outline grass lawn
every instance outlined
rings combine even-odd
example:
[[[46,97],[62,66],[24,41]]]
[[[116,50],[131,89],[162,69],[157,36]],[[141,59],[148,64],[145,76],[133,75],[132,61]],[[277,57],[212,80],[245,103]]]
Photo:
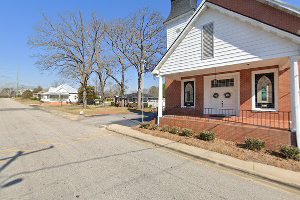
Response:
[[[20,98],[22,97],[18,97],[16,98],[15,99],[15,100],[23,104],[28,105],[41,105],[41,102],[37,100],[26,99]]]
[[[122,108],[107,106],[109,107],[90,106],[89,105],[87,109],[83,109],[82,105],[72,105],[54,106],[45,104],[41,106],[48,110],[55,110],[72,114],[79,115],[81,111],[83,111],[85,116],[86,115],[91,116],[91,115],[95,115],[114,114],[126,114],[131,113],[129,109],[127,108]]]
[[[95,115],[116,114],[127,114],[137,112],[141,112],[141,110],[134,109],[130,109],[126,107],[117,107],[109,106],[103,107],[91,105],[89,105],[87,109],[83,109],[82,105],[61,105],[63,106],[57,105],[51,105],[42,103],[36,100],[26,99],[20,98],[16,98],[15,100],[23,104],[28,105],[38,105],[42,108],[48,110],[58,111],[71,114],[78,115],[79,115],[81,111],[83,111],[85,115],[90,116]],[[144,112],[152,112],[154,111],[150,108],[146,108],[145,107]]]

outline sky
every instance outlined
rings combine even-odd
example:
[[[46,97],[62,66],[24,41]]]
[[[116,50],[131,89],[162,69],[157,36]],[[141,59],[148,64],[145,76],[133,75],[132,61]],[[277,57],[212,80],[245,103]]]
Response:
[[[30,36],[34,35],[34,28],[41,19],[43,13],[50,17],[66,13],[81,11],[87,16],[94,13],[106,20],[125,17],[144,7],[148,7],[161,13],[166,18],[170,11],[170,0],[8,0],[1,1],[0,8],[0,87],[8,85],[15,86],[17,78],[17,71],[19,71],[19,81],[21,85],[34,86],[40,85],[46,88],[52,85],[55,81],[62,82],[60,77],[54,72],[42,71],[35,65],[36,59],[32,56],[35,51],[29,47],[27,43]],[[128,71],[128,85],[130,92],[137,89],[136,72],[132,69]],[[148,74],[145,81],[145,89],[153,85],[158,85],[158,80],[154,79],[152,75]],[[288,3],[300,7],[300,0],[284,0]],[[76,85],[74,82],[66,81],[72,85]],[[90,81],[94,82],[94,78]]]

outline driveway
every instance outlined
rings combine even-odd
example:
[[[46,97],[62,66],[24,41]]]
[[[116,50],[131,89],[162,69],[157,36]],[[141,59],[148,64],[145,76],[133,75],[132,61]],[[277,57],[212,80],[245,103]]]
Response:
[[[273,184],[231,171],[166,150],[153,145],[128,138],[108,131],[86,123],[68,120],[37,109],[22,105],[9,99],[0,99],[0,199],[56,199],[123,199],[180,199],[184,200],[199,199],[268,199],[276,200],[289,199],[299,199],[296,193]]]
[[[85,123],[99,127],[103,127],[110,124],[117,124],[125,126],[132,127],[137,125],[142,122],[142,117],[144,120],[145,121],[150,121],[156,117],[158,115],[155,113],[145,113],[144,116],[144,118],[140,111],[135,113],[125,114],[116,114],[102,115],[87,117],[81,118],[80,121]]]

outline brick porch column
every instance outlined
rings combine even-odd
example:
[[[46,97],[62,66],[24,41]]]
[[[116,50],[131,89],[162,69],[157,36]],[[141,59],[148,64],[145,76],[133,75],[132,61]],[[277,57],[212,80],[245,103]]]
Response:
[[[296,133],[297,146],[299,147],[300,145],[300,108],[299,86],[299,75],[298,62],[299,58],[298,56],[296,57],[291,57],[290,60],[291,63],[290,68],[291,89],[291,97],[292,117],[292,131]]]

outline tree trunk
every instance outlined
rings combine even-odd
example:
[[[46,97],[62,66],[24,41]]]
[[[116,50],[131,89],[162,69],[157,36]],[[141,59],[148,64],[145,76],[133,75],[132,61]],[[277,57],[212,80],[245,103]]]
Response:
[[[87,107],[87,90],[86,86],[83,86],[83,108],[86,109]]]
[[[103,81],[100,82],[101,94],[101,99],[104,100],[105,96],[105,83],[104,85]]]
[[[125,95],[125,76],[123,72],[122,74],[122,78],[120,86],[120,95],[123,96]]]
[[[106,80],[104,76],[103,78],[103,74],[100,72],[96,72],[98,75],[100,88],[101,90],[100,94],[101,96],[101,100],[104,100],[105,94]]]

